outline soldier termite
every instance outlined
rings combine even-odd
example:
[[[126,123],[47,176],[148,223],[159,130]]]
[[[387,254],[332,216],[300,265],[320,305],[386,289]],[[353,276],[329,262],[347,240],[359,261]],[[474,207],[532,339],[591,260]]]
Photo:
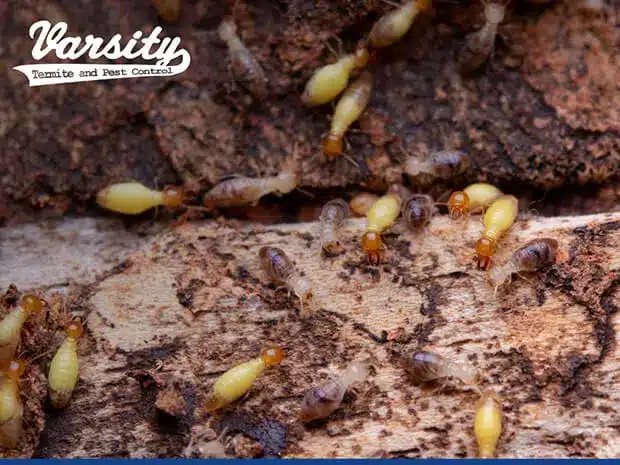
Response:
[[[284,353],[282,349],[278,347],[264,349],[261,356],[235,366],[222,375],[216,380],[211,393],[207,400],[205,405],[206,411],[210,413],[220,409],[228,405],[249,391],[256,380],[263,372],[266,368],[277,365],[281,362],[284,357]]]
[[[368,377],[369,368],[367,363],[358,361],[353,361],[339,376],[311,389],[305,394],[299,414],[299,419],[303,422],[307,422],[328,417],[339,407],[347,390],[352,384],[361,383]]]
[[[127,182],[110,185],[97,193],[97,203],[105,209],[119,213],[134,215],[142,213],[154,207],[163,206],[174,208],[181,206],[183,202],[184,196],[183,190],[179,187],[169,186],[162,191],[153,190],[137,182]]]
[[[416,384],[420,384],[442,380],[449,378],[455,378],[460,379],[463,383],[474,386],[477,385],[479,376],[477,371],[474,367],[467,363],[454,361],[448,359],[436,353],[425,351],[415,351],[412,355],[404,359],[404,367]]]
[[[329,133],[323,140],[323,149],[328,157],[333,157],[343,154],[343,141],[344,135],[353,122],[355,122],[362,114],[370,100],[373,82],[373,78],[371,72],[365,71],[352,83],[346,89],[337,104],[333,116]]]
[[[550,238],[542,238],[530,241],[513,253],[509,260],[504,264],[494,267],[489,273],[489,277],[496,290],[503,284],[508,281],[513,273],[526,272],[533,272],[555,263],[558,246],[557,240]]]
[[[302,98],[302,102],[308,106],[322,105],[331,101],[339,95],[347,86],[351,73],[356,69],[365,67],[369,59],[369,53],[365,42],[361,42],[356,49],[354,53],[343,56],[335,63],[324,66],[316,71],[306,85]]]
[[[452,193],[449,199],[448,204],[449,211],[452,218],[458,218],[467,213],[486,208],[490,205],[503,194],[501,190],[492,185],[484,183],[478,183],[467,186],[463,191],[456,191]]]
[[[0,323],[0,361],[6,361],[12,358],[18,345],[21,331],[24,323],[30,314],[42,311],[44,305],[42,300],[32,295],[25,295],[22,298],[18,307],[6,316]]]
[[[401,40],[410,28],[419,13],[428,9],[432,5],[432,0],[407,0],[403,5],[387,13],[378,20],[374,25],[369,35],[369,43],[374,48],[381,48],[389,46]]]
[[[493,202],[485,214],[483,220],[484,230],[481,237],[476,243],[475,247],[479,269],[489,269],[491,258],[495,252],[500,238],[513,226],[518,214],[518,199],[510,195],[503,195]]]
[[[72,396],[73,391],[79,379],[79,364],[77,350],[77,342],[83,332],[83,324],[77,319],[71,322],[66,329],[66,337],[64,342],[60,346],[51,362],[48,377],[50,401],[54,408],[63,408],[67,406]]]
[[[502,433],[502,407],[498,396],[493,391],[488,391],[483,393],[477,407],[474,422],[474,431],[478,446],[478,456],[481,458],[491,458],[495,456],[496,446],[499,439]]]
[[[413,232],[421,232],[430,222],[434,213],[435,207],[435,202],[429,195],[421,194],[414,194],[402,203],[401,214],[408,229]]]
[[[159,16],[164,20],[168,22],[174,22],[179,19],[182,2],[182,0],[152,0],[157,10]]]
[[[381,252],[383,245],[381,234],[393,224],[400,212],[402,200],[397,194],[390,192],[377,200],[372,206],[367,214],[367,222],[365,232],[362,237],[361,242],[363,251],[368,255],[370,263],[379,264],[381,259]]]
[[[436,179],[450,179],[458,176],[464,172],[469,164],[469,157],[466,153],[456,150],[444,150],[432,153],[427,159],[421,160],[415,157],[409,157],[405,163],[404,169],[407,174],[421,181],[425,184],[429,184]]]
[[[335,199],[328,202],[323,206],[319,220],[320,238],[321,250],[328,256],[333,256],[342,253],[344,249],[338,237],[340,230],[345,222],[349,215],[349,207],[346,201],[342,199]]]
[[[3,361],[0,365],[3,377],[0,381],[0,441],[1,445],[9,449],[13,449],[17,447],[21,439],[23,427],[23,403],[20,397],[19,379],[26,369],[26,364],[20,360],[12,360],[8,361]]]
[[[506,8],[506,4],[485,1],[484,6],[485,24],[480,30],[469,35],[461,52],[459,59],[459,69],[462,74],[469,74],[474,72],[483,64],[484,64],[492,53],[499,24],[504,20]]]
[[[237,33],[237,26],[232,18],[225,18],[220,25],[218,31],[221,40],[227,44],[229,52],[231,69],[234,78],[254,96],[257,100],[264,100],[267,96],[267,81],[263,69],[244,44],[239,37]]]
[[[358,216],[365,216],[374,203],[378,200],[379,196],[378,195],[366,192],[361,192],[352,198],[349,203],[351,210]]]
[[[263,268],[271,280],[284,285],[299,298],[303,314],[304,302],[312,298],[312,285],[308,279],[300,275],[284,251],[279,248],[266,246],[261,248],[259,252],[260,261]]]

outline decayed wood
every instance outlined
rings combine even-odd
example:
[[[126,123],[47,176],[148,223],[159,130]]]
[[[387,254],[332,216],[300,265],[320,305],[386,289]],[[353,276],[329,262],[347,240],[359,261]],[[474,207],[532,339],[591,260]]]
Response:
[[[476,395],[472,389],[451,383],[441,389],[422,389],[412,385],[398,364],[398,355],[422,347],[475,364],[484,374],[484,385],[497,390],[504,401],[506,424],[499,448],[500,457],[619,456],[620,357],[618,339],[620,213],[585,217],[541,218],[521,221],[500,245],[499,262],[526,240],[550,235],[561,243],[561,262],[543,273],[515,279],[511,287],[495,296],[484,275],[474,269],[471,250],[482,225],[474,216],[467,223],[455,223],[444,217],[435,219],[424,237],[396,236],[387,239],[386,263],[377,268],[367,266],[358,246],[363,220],[351,220],[343,234],[346,254],[323,260],[317,253],[316,223],[263,227],[211,222],[188,224],[157,237],[149,247],[131,256],[115,271],[82,290],[80,304],[87,317],[87,337],[80,342],[82,377],[69,408],[27,428],[43,428],[35,455],[46,457],[122,456],[167,457],[183,455],[192,435],[207,431],[209,440],[227,426],[228,455],[281,454],[292,457],[475,456],[472,422]],[[370,359],[373,369],[370,378],[327,422],[306,429],[296,421],[295,414],[305,390],[357,357]],[[283,345],[288,356],[280,367],[267,371],[247,397],[215,419],[206,415],[200,406],[215,378],[233,364],[254,356],[269,343]],[[297,299],[267,282],[258,264],[257,253],[262,245],[275,245],[285,250],[314,284],[313,316],[300,320]],[[287,438],[284,449],[278,437],[284,430]]]

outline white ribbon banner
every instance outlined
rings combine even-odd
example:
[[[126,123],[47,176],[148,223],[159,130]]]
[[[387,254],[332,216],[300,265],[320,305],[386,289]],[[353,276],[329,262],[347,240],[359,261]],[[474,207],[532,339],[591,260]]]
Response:
[[[119,64],[110,65],[92,64],[40,64],[22,65],[12,68],[23,73],[28,79],[30,87],[58,84],[117,79],[148,77],[165,77],[177,75],[185,71],[189,66],[190,59],[180,64],[172,66]]]

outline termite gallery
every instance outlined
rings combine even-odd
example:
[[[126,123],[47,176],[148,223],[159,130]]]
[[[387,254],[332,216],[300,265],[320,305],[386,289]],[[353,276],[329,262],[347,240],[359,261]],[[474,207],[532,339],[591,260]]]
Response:
[[[423,11],[428,9],[432,4],[432,0],[409,0],[401,6],[387,13],[378,20],[373,27],[369,35],[369,39],[370,45],[374,48],[381,48],[389,46],[401,40],[410,28],[418,14]]]
[[[326,203],[322,209],[319,220],[319,230],[321,248],[324,253],[329,256],[333,256],[342,253],[344,249],[338,237],[339,232],[349,215],[349,205],[342,199],[335,199]]]
[[[341,404],[345,393],[350,386],[356,383],[362,383],[368,375],[369,369],[367,362],[354,361],[337,377],[333,378],[322,384],[311,389],[305,394],[299,414],[299,419],[304,422],[309,422],[314,420],[326,418],[334,412]]]
[[[26,368],[26,364],[20,360],[1,361],[0,368],[2,373],[2,377],[0,381],[0,444],[7,448],[12,449],[17,447],[22,436],[23,422],[23,403],[20,396],[19,379]]]
[[[151,189],[137,182],[127,182],[111,185],[98,192],[97,197],[97,202],[101,207],[118,213],[129,214],[133,215],[142,213],[154,207],[163,206],[174,208],[181,206],[183,202],[184,196],[183,190],[179,187],[170,186],[161,191]]]
[[[496,447],[502,432],[502,410],[499,398],[493,391],[487,391],[482,394],[476,410],[474,422],[474,432],[478,445],[478,454],[480,458],[491,458],[495,456]]]
[[[415,384],[421,384],[429,382],[433,382],[449,378],[456,378],[469,385],[476,385],[479,377],[477,370],[469,363],[450,360],[436,353],[427,351],[417,351],[402,360],[406,370],[410,375]]]
[[[425,159],[421,160],[416,157],[410,157],[405,161],[404,169],[407,174],[423,184],[428,184],[437,179],[448,179],[456,177],[464,172],[469,164],[469,157],[466,153],[456,150],[444,150],[433,153]]]
[[[503,284],[508,281],[513,273],[526,272],[533,272],[555,263],[557,250],[559,245],[556,239],[549,238],[543,238],[530,241],[513,253],[509,259],[504,263],[491,269],[489,273],[489,277],[496,290]]]
[[[503,194],[499,189],[492,185],[484,183],[475,183],[467,187],[462,191],[456,191],[451,194],[448,203],[449,212],[453,218],[458,218],[465,214],[479,210],[487,207]]]
[[[20,335],[23,325],[27,318],[32,313],[36,313],[42,311],[44,305],[42,300],[32,295],[27,295],[22,297],[19,305],[0,322],[0,361],[6,361],[12,358],[19,343]]]
[[[66,336],[65,340],[59,348],[51,362],[48,377],[50,400],[53,407],[58,408],[63,408],[69,403],[74,389],[79,379],[79,364],[77,352],[77,342],[83,331],[83,327],[80,321],[76,319],[70,323],[66,330]]]
[[[479,269],[487,269],[490,265],[491,258],[497,249],[497,245],[502,236],[513,226],[518,214],[518,199],[510,195],[503,195],[493,202],[485,214],[483,220],[484,229],[481,237],[476,243],[475,247]]]
[[[365,232],[362,237],[361,242],[363,251],[367,254],[370,263],[378,264],[381,260],[381,252],[383,248],[383,243],[380,235],[391,226],[399,215],[401,207],[401,198],[394,193],[390,192],[379,198],[372,206],[367,214],[367,222]]]
[[[258,377],[262,374],[265,369],[279,364],[284,357],[284,352],[280,347],[267,348],[262,352],[261,356],[233,367],[217,379],[206,402],[205,408],[207,412],[213,412],[222,408],[228,405],[248,392]]]

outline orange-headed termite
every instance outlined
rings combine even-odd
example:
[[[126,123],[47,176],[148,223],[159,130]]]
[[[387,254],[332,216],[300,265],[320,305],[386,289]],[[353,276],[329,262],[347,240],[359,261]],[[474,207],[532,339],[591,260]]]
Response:
[[[361,240],[363,250],[368,256],[370,262],[376,264],[380,263],[383,245],[381,234],[393,224],[400,212],[402,200],[395,192],[388,192],[387,194],[379,198],[372,206],[367,214],[367,221],[366,228]]]
[[[374,25],[369,35],[369,39],[370,45],[374,48],[380,48],[389,46],[401,40],[410,28],[419,13],[428,9],[432,5],[432,0],[407,0],[403,5],[387,13],[378,20]]]
[[[99,191],[97,195],[97,203],[105,209],[124,214],[139,214],[157,206],[163,206],[175,208],[180,206],[183,202],[184,194],[182,188],[171,186],[167,187],[162,191],[153,190],[137,182],[127,182],[125,183],[113,184]]]
[[[363,68],[368,63],[369,57],[369,53],[365,42],[361,42],[358,46],[354,53],[345,55],[336,62],[325,66],[317,70],[308,82],[303,93],[302,98],[303,103],[308,106],[322,105],[331,101],[339,95],[347,86],[352,71],[357,68]]]
[[[303,306],[306,301],[312,297],[312,285],[308,279],[304,277],[297,271],[284,251],[280,248],[264,246],[260,249],[259,254],[260,260],[263,268],[271,280],[284,285],[299,298],[303,311]]]
[[[351,209],[355,215],[360,216],[365,216],[374,203],[378,200],[379,196],[378,195],[366,192],[361,192],[352,198],[349,203]]]
[[[530,241],[513,253],[509,260],[504,264],[497,266],[490,270],[489,277],[496,290],[503,284],[508,281],[513,273],[526,272],[533,272],[555,263],[558,246],[557,240],[550,238],[542,238]]]
[[[361,383],[365,380],[368,375],[369,369],[367,362],[354,361],[337,377],[333,378],[322,384],[311,389],[305,394],[299,414],[299,419],[303,422],[307,422],[328,417],[339,407],[347,390],[352,384]]]
[[[518,213],[518,199],[510,195],[503,195],[493,202],[485,214],[483,220],[484,230],[481,238],[477,241],[475,246],[479,269],[489,269],[491,258],[495,253],[498,243],[501,238],[515,223]]]
[[[222,375],[217,379],[207,400],[205,405],[206,411],[210,413],[220,409],[228,405],[249,391],[256,380],[263,372],[265,368],[277,365],[281,362],[284,357],[284,353],[281,348],[275,347],[273,348],[265,349],[259,357],[235,366]]]
[[[344,249],[339,239],[339,233],[349,214],[349,207],[346,201],[342,199],[335,199],[326,203],[323,208],[319,220],[321,250],[328,256],[334,256],[342,253]]]
[[[495,454],[497,443],[502,433],[502,407],[498,396],[493,391],[487,391],[482,394],[476,410],[474,424],[474,431],[476,439],[478,443],[478,454],[480,458],[493,458]]]
[[[467,187],[462,191],[456,191],[451,194],[448,203],[449,211],[452,218],[458,218],[467,213],[486,208],[503,194],[501,190],[492,185],[484,183],[475,183]]]
[[[43,301],[32,295],[25,295],[22,298],[18,307],[6,316],[0,323],[0,361],[7,361],[11,359],[15,353],[19,340],[22,327],[29,314],[41,312],[43,308]]]
[[[422,384],[428,382],[433,382],[450,378],[458,378],[464,383],[470,385],[477,385],[479,378],[478,372],[473,366],[468,363],[450,360],[436,353],[427,351],[415,351],[412,355],[404,359],[404,366],[406,370],[411,376],[415,384]]]
[[[337,156],[343,154],[343,139],[344,135],[353,122],[355,122],[361,115],[370,101],[373,82],[373,78],[371,72],[365,71],[352,83],[346,89],[337,104],[332,118],[330,131],[323,141],[323,149],[326,154],[331,157]]]
[[[23,403],[20,396],[19,379],[26,368],[26,364],[20,360],[10,360],[0,363],[0,369],[2,372],[2,377],[0,380],[0,444],[8,449],[12,449],[17,447],[21,439],[23,427]]]
[[[253,95],[256,99],[261,100],[267,97],[267,81],[263,69],[244,44],[239,37],[237,33],[237,26],[232,18],[226,18],[221,23],[218,30],[221,40],[227,44],[229,52],[232,72],[235,79]]]
[[[80,321],[76,319],[71,322],[66,330],[66,336],[65,340],[59,348],[51,362],[48,377],[50,399],[51,403],[54,408],[63,408],[69,403],[74,389],[79,379],[79,364],[77,350],[77,342],[83,331],[83,327]]]

